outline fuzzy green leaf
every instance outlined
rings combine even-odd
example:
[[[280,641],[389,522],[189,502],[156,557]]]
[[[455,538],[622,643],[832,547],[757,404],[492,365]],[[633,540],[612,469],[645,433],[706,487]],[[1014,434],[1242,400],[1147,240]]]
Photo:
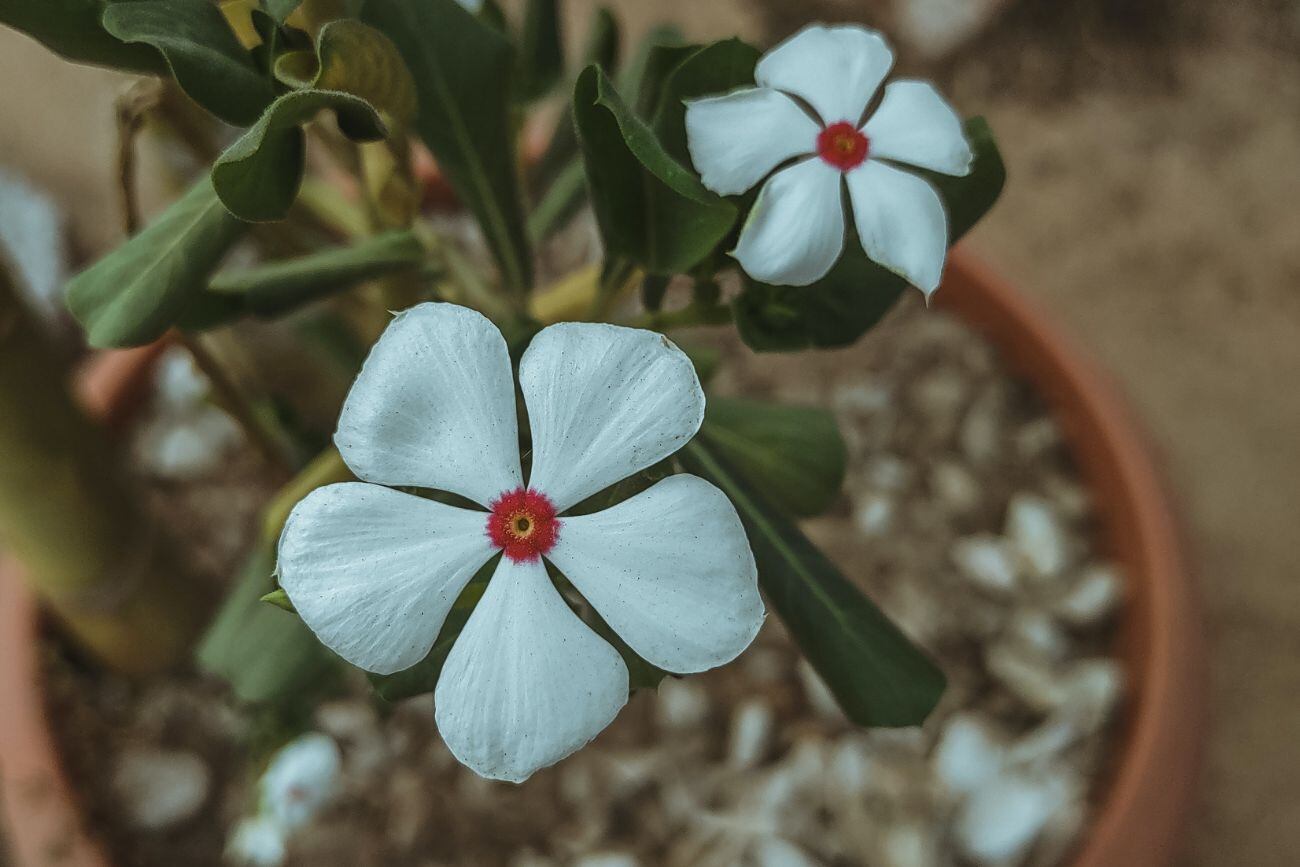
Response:
[[[108,32],[125,42],[150,45],[162,53],[179,85],[192,99],[224,121],[239,126],[247,126],[255,122],[274,97],[271,83],[258,69],[251,55],[242,47],[217,6],[208,0],[130,0],[109,5],[103,16],[103,25]]]
[[[854,342],[884,317],[908,287],[904,279],[867,259],[856,237],[847,239],[845,253],[825,278],[809,286],[795,287],[764,284],[746,278],[745,289],[732,304],[738,330],[746,343],[757,351],[784,351],[845,346]],[[965,130],[976,157],[971,174],[960,178],[920,171],[937,188],[949,214],[950,242],[955,244],[994,205],[1006,181],[1005,169],[993,135],[983,117],[966,121]]]
[[[369,0],[364,9],[364,19],[380,29],[396,44],[413,75],[418,91],[419,113],[414,125],[457,193],[478,219],[507,287],[521,292],[532,285],[532,264],[519,189],[514,133],[510,117],[514,56],[508,39],[452,0]]]
[[[274,101],[257,123],[222,153],[212,168],[212,182],[221,201],[233,215],[250,222],[269,222],[283,219],[296,198],[305,170],[305,137],[301,125],[326,108],[337,112],[340,127],[356,140],[381,140],[388,132],[377,111],[365,100],[342,91],[304,90],[285,94]]]
[[[153,341],[182,318],[199,297],[210,273],[248,225],[232,217],[218,200],[208,177],[203,178],[138,234],[68,281],[67,306],[86,331],[90,345],[101,348],[142,345]]]
[[[626,258],[653,274],[683,273],[705,258],[734,225],[738,213],[733,205],[705,189],[696,177],[667,155],[647,124],[632,113],[599,66],[591,65],[580,75],[575,89],[573,110],[585,161],[590,196],[605,243],[608,258]]]
[[[677,456],[688,470],[713,482],[730,497],[744,523],[758,566],[760,587],[805,655],[829,687],[850,720],[862,726],[902,727],[920,725],[940,700],[947,682],[941,670],[920,650],[802,534],[798,527],[750,484],[746,478],[722,457],[718,446],[707,437],[697,437]]]
[[[143,74],[166,74],[168,67],[161,54],[149,46],[123,42],[103,28],[102,19],[107,4],[102,0],[0,0],[0,22],[21,31],[70,61],[104,66]]]
[[[752,485],[769,500],[797,517],[813,516],[825,511],[837,498],[845,474],[846,448],[833,415],[819,408],[777,404],[753,400],[709,397],[703,430],[708,439],[731,465],[744,474]]]
[[[219,273],[210,282],[209,291],[237,301],[241,311],[264,317],[279,315],[372,278],[418,267],[425,257],[425,249],[411,231],[399,230],[376,235],[350,246],[334,248],[296,258],[277,261],[246,270]]]

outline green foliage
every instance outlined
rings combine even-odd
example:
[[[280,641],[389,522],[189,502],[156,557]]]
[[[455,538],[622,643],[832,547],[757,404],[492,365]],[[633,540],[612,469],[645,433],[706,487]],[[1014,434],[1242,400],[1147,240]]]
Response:
[[[274,95],[271,83],[259,70],[251,54],[242,47],[216,5],[208,0],[131,0],[110,4],[103,16],[103,27],[123,42],[146,44],[161,52],[181,88],[200,105],[224,121],[239,126],[254,124]]]
[[[205,176],[142,231],[70,280],[67,287],[67,305],[86,332],[90,345],[101,348],[142,345],[151,342],[180,320],[197,301],[210,273],[248,225],[232,217],[220,203],[209,179]]]
[[[703,431],[709,441],[731,466],[746,476],[750,484],[770,502],[776,503],[795,516],[804,517],[820,514],[836,500],[845,474],[846,450],[833,414],[818,408],[777,404],[754,400],[709,397]]]
[[[775,286],[746,279],[745,289],[733,303],[736,324],[743,340],[758,351],[782,351],[843,346],[853,343],[889,311],[908,286],[903,278],[868,260],[856,237],[850,237],[840,260],[823,280],[806,287]],[[955,243],[994,205],[1005,183],[1005,169],[993,135],[984,119],[976,117],[966,122],[966,134],[977,157],[971,173],[961,178],[920,171],[936,186],[949,212],[950,243]]]
[[[462,8],[455,0],[368,0],[363,17],[381,30],[397,45],[415,79],[419,97],[419,113],[414,125],[462,200],[477,217],[500,268],[505,285],[515,291],[524,291],[532,285],[532,264],[518,183],[514,133],[510,117],[514,56],[509,42],[503,35]]]
[[[267,10],[274,18],[279,23],[283,24],[288,17],[300,6],[303,0],[263,0],[265,6]]]
[[[575,88],[573,110],[585,161],[590,196],[605,243],[607,257],[627,259],[652,274],[685,273],[711,253],[736,222],[736,207],[705,189],[699,180],[666,153],[647,124],[631,111],[614,88],[605,72],[593,64],[582,73]]]
[[[344,92],[312,89],[291,92],[276,99],[267,109],[262,118],[219,157],[212,169],[212,182],[221,201],[232,214],[250,223],[283,220],[298,193],[305,170],[305,138],[301,126],[326,107],[338,113],[340,127],[358,140],[381,140],[388,130],[373,107],[363,99]]]
[[[536,99],[550,91],[562,78],[564,69],[563,48],[558,0],[528,0],[520,39],[519,56],[520,85],[517,96],[526,100]]]
[[[650,30],[642,40],[627,65],[620,73],[617,80],[619,90],[624,96],[626,103],[634,108],[641,117],[648,117],[656,105],[662,80],[675,65],[695,51],[699,47],[686,43],[682,34],[676,27],[661,25]]]
[[[349,246],[334,248],[296,258],[276,261],[243,271],[218,273],[210,282],[209,291],[237,303],[232,309],[264,317],[277,316],[370,279],[418,267],[425,260],[426,250],[412,231],[396,230],[371,237]]]
[[[27,34],[58,54],[71,61],[105,66],[137,73],[158,74],[167,72],[167,63],[157,51],[146,45],[125,43],[106,31],[101,22],[107,3],[103,0],[0,0],[0,22]]]
[[[721,457],[719,448],[707,435],[693,440],[678,456],[687,469],[717,484],[731,499],[743,520],[758,566],[760,587],[814,668],[824,680],[851,721],[863,726],[903,727],[921,724],[942,696],[946,683],[943,673],[803,535],[799,528]]]
[[[282,56],[276,65],[276,76],[295,87],[344,92],[365,100],[378,111],[389,125],[406,127],[414,117],[417,109],[416,85],[397,48],[381,31],[357,21],[344,19],[327,23],[320,29],[315,52],[295,52]]]
[[[668,71],[659,87],[653,119],[654,130],[668,153],[684,165],[690,166],[685,127],[685,100],[723,93],[754,84],[754,69],[761,55],[757,48],[735,38],[712,43],[690,53]]]

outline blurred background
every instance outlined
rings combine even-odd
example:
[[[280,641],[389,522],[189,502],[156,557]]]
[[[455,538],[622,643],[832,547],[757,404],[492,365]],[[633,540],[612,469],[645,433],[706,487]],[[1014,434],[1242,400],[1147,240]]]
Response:
[[[692,39],[738,34],[766,44],[810,20],[862,20],[894,34],[904,71],[935,78],[965,114],[985,114],[998,134],[1011,180],[1001,202],[965,243],[1067,326],[1122,385],[1164,460],[1202,588],[1211,656],[1213,727],[1197,816],[1189,826],[1186,865],[1294,865],[1300,846],[1300,590],[1295,524],[1300,491],[1300,207],[1300,4],[1294,0],[1193,0],[767,0],[659,0],[654,4],[614,0],[632,38],[658,20],[676,20]],[[131,82],[124,76],[68,64],[12,31],[0,32],[0,171],[50,193],[66,216],[77,258],[90,256],[116,240],[121,225],[115,189],[116,98]],[[575,32],[595,4],[570,0]]]

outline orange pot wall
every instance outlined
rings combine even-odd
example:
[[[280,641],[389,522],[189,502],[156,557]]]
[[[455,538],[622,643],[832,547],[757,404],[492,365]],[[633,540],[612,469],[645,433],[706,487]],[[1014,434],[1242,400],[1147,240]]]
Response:
[[[1109,381],[1028,301],[960,250],[954,254],[935,302],[986,333],[1016,370],[1033,382],[1051,404],[1094,495],[1106,541],[1131,578],[1120,639],[1129,677],[1129,696],[1119,751],[1096,818],[1072,867],[1164,867],[1178,854],[1181,827],[1194,794],[1204,727],[1202,644],[1194,589],[1185,570],[1178,535],[1154,467],[1139,434]],[[84,833],[74,795],[62,774],[44,714],[37,653],[38,615],[11,562],[0,561],[0,803],[18,867],[108,867],[99,849]],[[80,382],[87,407],[100,417],[119,425],[130,413],[145,384],[157,348],[104,355]]]

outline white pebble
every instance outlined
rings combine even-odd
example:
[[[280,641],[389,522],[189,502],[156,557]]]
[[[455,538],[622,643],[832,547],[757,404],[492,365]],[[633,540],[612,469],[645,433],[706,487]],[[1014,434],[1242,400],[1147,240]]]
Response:
[[[879,536],[887,532],[892,522],[894,511],[893,499],[885,493],[872,491],[859,498],[854,514],[854,520],[859,530],[866,536]]]
[[[936,746],[932,759],[935,775],[950,793],[962,795],[972,792],[1000,772],[1004,760],[1004,746],[994,734],[991,725],[984,719],[968,713],[961,713],[953,716],[944,729]]]
[[[1122,695],[1124,684],[1123,668],[1115,660],[1098,658],[1081,661],[1073,666],[1062,681],[1064,710],[1089,733],[1099,728],[1107,721]]]
[[[829,757],[828,781],[836,792],[842,797],[858,797],[873,784],[873,771],[877,765],[859,739],[849,736],[836,743]]]
[[[1022,493],[1014,496],[1008,506],[1006,522],[1006,534],[1025,559],[1032,572],[1039,577],[1050,578],[1060,575],[1070,563],[1070,547],[1068,538],[1055,509],[1049,502],[1035,495]]]
[[[1035,655],[1054,662],[1063,659],[1070,648],[1070,638],[1053,617],[1040,609],[1024,607],[1019,609],[1013,614],[1007,627],[1007,633],[1009,638]]]
[[[820,676],[806,659],[800,659],[796,669],[805,694],[810,705],[817,714],[824,719],[832,721],[844,720],[843,712],[833,694]]]
[[[1123,582],[1115,567],[1103,564],[1088,567],[1078,580],[1063,597],[1058,600],[1053,607],[1054,611],[1065,620],[1075,626],[1084,627],[1096,626],[1105,621],[1117,607],[1123,592]]]
[[[580,857],[573,862],[574,867],[639,867],[640,862],[634,854],[623,852],[602,852],[588,854]]]
[[[657,694],[658,699],[656,707],[658,723],[666,729],[689,729],[700,725],[707,717],[709,710],[709,701],[707,693],[697,684],[689,680],[667,677],[660,683]]]
[[[952,560],[964,577],[984,590],[1000,594],[1008,593],[1015,588],[1018,575],[1016,556],[1003,538],[985,534],[963,538],[953,544],[950,554]]]
[[[935,464],[931,470],[929,479],[932,490],[941,503],[952,512],[967,513],[977,509],[981,501],[981,489],[974,475],[961,464],[951,460],[944,460]]]
[[[118,762],[113,781],[116,793],[120,797],[133,824],[143,829],[156,830],[182,822],[194,816],[207,799],[210,783],[209,767],[193,753],[145,749],[126,752]]]
[[[1032,708],[1042,711],[1050,711],[1062,704],[1066,697],[1066,692],[1058,676],[1044,660],[1026,653],[1023,648],[1003,642],[987,648],[985,652],[985,663],[990,674],[1011,692]]]
[[[276,821],[266,815],[242,819],[234,828],[226,848],[226,859],[231,862],[252,867],[277,867],[284,862],[287,854],[286,832]]]
[[[756,867],[817,867],[818,863],[791,842],[779,837],[766,837],[761,839],[754,845],[752,853]]]
[[[1015,861],[1027,850],[1057,810],[1063,806],[1066,799],[1066,787],[1054,778],[1039,780],[1009,774],[995,780],[975,792],[958,813],[954,830],[959,846],[968,857],[982,864],[1001,864]]]
[[[935,867],[942,863],[939,855],[938,835],[934,829],[915,823],[892,824],[885,830],[882,848],[887,867]]]
[[[750,699],[740,706],[733,716],[729,740],[728,755],[728,764],[734,769],[743,769],[755,766],[765,755],[769,745],[774,720],[771,708],[762,700]]]

